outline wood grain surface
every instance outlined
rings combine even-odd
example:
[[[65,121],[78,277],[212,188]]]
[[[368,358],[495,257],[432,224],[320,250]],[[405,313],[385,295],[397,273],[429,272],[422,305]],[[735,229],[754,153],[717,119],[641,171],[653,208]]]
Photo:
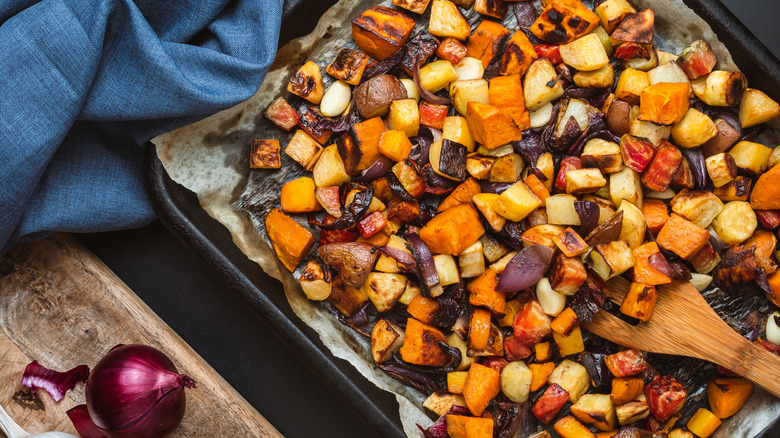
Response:
[[[25,366],[32,360],[37,360],[44,366],[64,371],[82,363],[93,367],[104,354],[117,344],[142,343],[159,348],[171,358],[180,371],[197,381],[198,389],[187,390],[187,410],[183,421],[173,437],[282,437],[280,433],[242,397],[95,256],[73,237],[66,235],[55,235],[47,239],[18,246],[0,258],[0,320],[3,329],[0,334],[0,403],[19,424],[29,432],[36,433],[54,430],[76,433],[65,413],[70,408],[84,402],[82,383],[58,404],[41,389],[34,399],[20,402],[21,378]]]

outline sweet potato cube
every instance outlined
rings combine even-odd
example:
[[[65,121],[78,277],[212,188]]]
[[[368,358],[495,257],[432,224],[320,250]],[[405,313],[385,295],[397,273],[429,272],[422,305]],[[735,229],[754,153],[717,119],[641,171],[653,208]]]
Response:
[[[528,111],[525,109],[524,102],[522,98],[523,92],[520,77],[520,75],[509,75],[507,76],[499,76],[490,80],[489,91],[490,103],[509,115],[518,127],[522,130],[530,127],[530,120]]]
[[[499,198],[499,195],[491,193],[480,193],[473,196],[472,200],[475,206],[482,214],[482,215],[494,231],[499,232],[504,226],[506,222],[506,218],[502,216],[496,211],[495,206]]]
[[[574,295],[587,278],[587,274],[583,261],[578,257],[569,257],[563,254],[557,254],[554,259],[552,265],[548,274],[551,287],[558,293],[566,295]],[[558,332],[561,334],[567,335],[574,327],[570,327],[566,332]]]
[[[682,155],[678,149],[670,143],[666,141],[662,141],[653,159],[645,170],[642,175],[642,182],[646,187],[659,192],[664,192],[668,187],[675,175],[683,159]]]
[[[670,218],[659,232],[656,240],[658,244],[664,248],[673,252],[682,258],[687,259],[697,253],[709,240],[709,232],[676,214],[672,214]]]
[[[379,319],[372,330],[371,337],[371,341],[372,355],[374,362],[378,364],[386,361],[391,358],[393,353],[399,349],[403,342],[403,332],[399,327],[385,319]]]
[[[780,209],[780,166],[776,165],[759,177],[755,184],[750,200],[751,207],[756,210],[771,210]]]
[[[647,322],[652,316],[654,308],[658,295],[655,286],[634,282],[632,282],[628,292],[624,298],[620,308],[621,313],[638,319]]]
[[[284,266],[292,272],[297,266],[312,246],[314,242],[314,238],[310,232],[290,217],[284,214],[281,210],[274,208],[266,218],[265,225],[269,238],[278,257]]]
[[[538,390],[546,384],[549,377],[552,373],[555,368],[555,362],[545,362],[543,363],[536,363],[528,365],[532,372],[531,392],[534,392]]]
[[[624,350],[624,351],[607,356],[604,360],[611,373],[616,377],[620,378],[632,376],[636,375],[645,371],[649,366],[640,352],[634,349]]]
[[[369,56],[358,50],[347,48],[342,48],[339,52],[336,57],[326,69],[326,72],[331,76],[337,79],[352,85],[358,85],[361,79],[369,60]]]
[[[588,428],[571,416],[565,416],[556,422],[553,427],[556,432],[563,438],[595,438],[595,435]]]
[[[284,98],[280,96],[275,99],[269,106],[264,113],[264,116],[270,120],[281,129],[288,131],[295,127],[300,118],[299,114],[294,110]]]
[[[474,243],[483,235],[485,230],[481,225],[477,211],[471,204],[458,204],[438,214],[425,225],[420,231],[420,237],[428,246],[432,253],[458,255]]]
[[[500,391],[500,373],[493,369],[476,363],[472,363],[464,386],[463,393],[468,408],[471,413],[476,416],[480,416],[490,402]]]
[[[250,155],[250,169],[277,169],[281,167],[280,146],[278,140],[262,139],[254,139],[251,144]]]
[[[549,43],[558,44],[567,43],[576,38],[586,35],[597,27],[599,23],[599,17],[578,0],[554,0],[547,3],[545,9],[532,25],[530,29],[532,33],[541,39]]]
[[[457,415],[447,415],[447,433],[450,438],[493,438],[493,433],[494,421],[492,418],[472,417]]]
[[[291,78],[287,86],[287,91],[305,99],[317,106],[321,101],[325,91],[322,79],[320,68],[316,63],[309,61],[300,67]]]
[[[640,111],[638,116],[639,120],[648,121],[662,125],[672,125],[682,120],[689,108],[689,85],[686,83],[668,83],[664,82],[648,86],[642,90],[641,97]]]
[[[481,193],[481,188],[477,180],[473,178],[468,178],[462,183],[439,204],[438,212],[441,212],[459,204],[471,203],[473,196]]]
[[[467,50],[466,46],[456,39],[451,37],[445,37],[440,43],[435,53],[440,59],[444,59],[450,61],[453,65],[457,65],[466,55]]]
[[[633,400],[638,396],[644,392],[644,380],[640,377],[626,377],[624,378],[614,378],[611,383],[612,389],[610,395],[610,399],[613,404],[621,405],[629,402]]]
[[[721,377],[708,382],[708,386],[707,391],[710,408],[717,417],[723,419],[730,417],[740,410],[750,397],[753,392],[754,384],[742,378],[733,378]]]
[[[456,371],[447,373],[447,388],[448,392],[455,394],[462,394],[465,384],[468,373],[467,371]]]
[[[487,67],[503,45],[509,36],[510,31],[500,24],[496,22],[488,20],[482,20],[475,30],[468,42],[466,56],[481,60],[485,69]]]
[[[380,117],[375,117],[353,125],[351,135],[344,135],[340,137],[337,142],[339,154],[343,160],[345,168],[348,174],[355,175],[365,170],[373,164],[380,156],[379,144],[385,129],[384,123]]]
[[[699,408],[696,412],[690,419],[686,425],[688,429],[697,436],[701,438],[707,438],[720,426],[721,420],[711,412],[704,408]]]
[[[546,362],[552,360],[554,353],[554,351],[550,342],[541,342],[535,344],[534,347],[535,360],[538,362]]]
[[[408,137],[404,132],[397,130],[388,130],[383,133],[378,146],[380,153],[390,159],[397,162],[407,158],[413,147]]]
[[[490,323],[491,315],[487,310],[481,309],[474,309],[474,310],[469,321],[468,342],[469,348],[479,351],[485,350],[488,345],[490,330]]]
[[[671,279],[665,274],[655,269],[650,263],[650,257],[663,257],[660,253],[660,251],[656,242],[648,242],[632,250],[635,260],[635,264],[633,268],[635,282],[650,285],[657,285],[670,283]]]
[[[424,13],[427,7],[431,0],[393,0],[393,5],[410,11],[415,13],[420,14]]]
[[[467,106],[467,121],[474,139],[488,149],[493,149],[511,142],[522,139],[522,133],[510,116],[506,113],[494,106],[477,102],[469,102]]]
[[[567,307],[562,313],[551,322],[551,329],[555,332],[561,335],[567,336],[573,332],[580,324],[580,320],[571,308]]]
[[[580,327],[576,327],[569,335],[562,335],[556,332],[553,332],[553,338],[557,346],[561,356],[563,357],[575,354],[582,353],[585,349]]]
[[[646,198],[643,203],[642,210],[648,229],[655,234],[657,234],[663,226],[669,220],[669,215],[666,203],[658,199]]]
[[[280,198],[282,210],[288,213],[305,213],[319,211],[321,207],[315,196],[315,187],[314,180],[308,177],[300,177],[300,178],[290,181],[282,185]]]
[[[408,318],[406,327],[403,344],[400,349],[402,360],[410,364],[429,366],[444,366],[451,360],[451,356],[438,344],[441,342],[446,342],[444,335],[437,329],[421,322],[413,318]]]
[[[552,383],[537,401],[532,408],[532,413],[544,424],[548,424],[558,413],[566,403],[569,397],[567,391],[557,384]]]
[[[415,20],[403,13],[388,7],[376,6],[365,11],[352,21],[352,36],[359,49],[375,59],[382,60],[395,53],[402,48],[408,39],[415,24]]]
[[[470,304],[477,306],[483,306],[495,314],[503,314],[506,307],[506,294],[495,289],[498,283],[498,273],[491,269],[487,269],[478,277],[468,283],[467,290],[470,294],[469,299]]]
[[[524,75],[527,71],[533,61],[537,59],[538,55],[533,45],[523,31],[516,31],[509,40],[500,61],[499,73],[502,75]]]
[[[505,18],[508,10],[508,5],[506,0],[476,0],[473,6],[475,11],[480,14],[490,16],[502,20]]]
[[[553,238],[554,243],[562,252],[567,257],[577,257],[587,252],[588,248],[587,244],[578,233],[571,228],[567,228],[562,232]]]
[[[432,34],[438,37],[451,37],[461,41],[464,41],[469,38],[471,31],[469,24],[460,12],[455,4],[449,1],[443,0],[433,0],[428,30]]]
[[[416,319],[426,324],[431,324],[434,322],[440,307],[437,301],[431,298],[425,297],[421,295],[416,295],[407,306],[407,312]]]

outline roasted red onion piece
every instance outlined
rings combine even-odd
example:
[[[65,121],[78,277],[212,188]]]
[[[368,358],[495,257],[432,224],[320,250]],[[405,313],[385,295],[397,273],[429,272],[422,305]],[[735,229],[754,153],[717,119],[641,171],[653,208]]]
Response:
[[[412,251],[419,267],[425,291],[431,296],[439,296],[443,291],[432,255],[428,247],[416,233],[407,233],[406,238],[410,242]]]
[[[707,173],[705,161],[705,158],[700,148],[680,148],[680,151],[688,163],[694,178],[695,188],[704,188],[707,183]]]
[[[496,289],[497,291],[506,292],[518,292],[533,286],[545,275],[550,266],[554,250],[548,247],[540,245],[534,245],[520,250],[518,254],[512,258],[500,275]]]
[[[395,162],[388,158],[384,156],[380,156],[371,166],[362,173],[358,179],[361,182],[369,182],[385,176],[395,163]]]
[[[575,201],[574,206],[581,223],[579,232],[580,236],[586,236],[598,226],[599,210],[597,203],[590,201]]]
[[[440,97],[430,92],[421,85],[420,78],[420,62],[416,62],[413,71],[413,78],[416,86],[421,97],[425,100],[431,103],[441,105],[449,105],[452,101],[448,98]]]

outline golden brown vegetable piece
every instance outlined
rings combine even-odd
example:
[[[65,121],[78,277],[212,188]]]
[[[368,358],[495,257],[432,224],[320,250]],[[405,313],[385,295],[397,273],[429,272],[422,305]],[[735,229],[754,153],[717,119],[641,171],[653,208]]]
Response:
[[[395,53],[403,47],[410,35],[415,24],[415,20],[401,12],[388,7],[378,6],[366,10],[352,21],[352,36],[359,49],[377,60],[382,60]]]
[[[416,319],[426,324],[432,324],[435,320],[437,313],[439,310],[439,305],[437,301],[431,298],[425,297],[421,295],[416,295],[407,306],[407,312]]]
[[[411,364],[429,366],[444,366],[450,362],[453,358],[438,343],[447,341],[441,332],[437,329],[421,322],[413,318],[408,318],[406,327],[403,344],[400,349],[402,360]]]
[[[449,1],[443,0],[433,0],[428,28],[430,33],[438,37],[451,37],[461,41],[468,39],[471,32],[469,24],[460,12],[455,4]]]
[[[325,91],[319,66],[311,61],[309,61],[297,70],[291,78],[287,86],[287,91],[292,93],[307,100],[315,105],[320,103]]]
[[[475,30],[468,42],[466,56],[481,60],[485,69],[489,65],[493,58],[503,45],[507,38],[509,37],[510,31],[500,24],[489,20],[483,20]]]
[[[501,75],[524,75],[533,61],[537,59],[538,57],[533,45],[523,31],[516,31],[509,40],[501,59],[499,71]]]
[[[289,104],[283,97],[279,96],[271,103],[264,113],[264,116],[273,122],[277,126],[285,131],[289,131],[294,127],[295,127],[300,119],[300,117],[296,110],[292,108]]]
[[[457,65],[466,55],[467,49],[460,41],[452,37],[446,37],[441,42],[437,48],[435,53],[439,58],[450,61],[453,65]]]
[[[450,438],[489,438],[493,437],[494,420],[490,418],[472,417],[457,415],[447,415],[447,433]]]
[[[687,428],[697,436],[701,438],[707,438],[720,426],[721,420],[708,410],[700,407],[690,419],[686,425]]]
[[[732,181],[737,177],[738,169],[735,161],[732,155],[727,153],[718,153],[720,154],[713,155],[705,159],[706,168],[709,176],[715,187],[720,187]]]
[[[490,321],[491,317],[490,313],[484,309],[476,308],[473,312],[469,320],[468,337],[468,347],[476,351],[481,351],[487,349],[489,338],[491,325]]]
[[[459,204],[467,204],[472,202],[472,197],[477,194],[481,193],[481,188],[477,180],[473,178],[468,178],[462,183],[439,204],[438,212],[441,212]]]
[[[562,253],[555,256],[552,265],[548,274],[551,287],[557,292],[566,295],[574,295],[587,278],[587,273],[584,265],[582,261],[579,257],[568,257]],[[559,333],[565,335],[569,335],[570,329],[566,331],[560,331]],[[559,236],[557,234],[552,240]]]
[[[340,276],[336,276],[333,281],[331,294],[328,297],[328,301],[343,314],[348,317],[352,317],[368,300],[367,296],[358,288],[356,288],[344,282]]]
[[[322,146],[307,133],[303,130],[297,130],[293,136],[285,149],[285,153],[307,170],[312,170],[322,151]]]
[[[350,177],[345,170],[343,161],[340,156],[338,150],[337,145],[333,144],[324,149],[321,154],[319,159],[313,165],[312,174],[316,187],[338,186],[350,180]]]
[[[742,378],[733,378],[721,377],[708,382],[708,387],[707,391],[710,408],[717,417],[723,419],[730,417],[740,410],[750,397],[753,392],[754,384]]]
[[[550,326],[553,331],[561,335],[566,336],[570,335],[580,324],[580,320],[575,313],[570,307],[568,307],[551,322]]]
[[[277,208],[274,208],[266,218],[265,225],[269,238],[278,257],[284,266],[292,272],[297,266],[309,250],[314,242],[312,234],[305,228]]]
[[[654,286],[657,285],[670,283],[671,279],[665,274],[655,269],[650,263],[649,258],[661,253],[656,242],[648,242],[632,250],[635,260],[635,264],[633,268],[635,282]]]
[[[508,6],[505,0],[476,0],[474,6],[474,10],[480,14],[489,16],[503,20],[505,17],[508,10]]]
[[[481,224],[476,209],[470,204],[458,204],[438,214],[425,225],[420,231],[420,237],[428,246],[432,253],[458,255],[475,242],[484,234],[484,229]]]
[[[374,362],[378,364],[386,361],[391,358],[393,353],[399,349],[403,342],[403,331],[396,325],[385,319],[379,319],[372,330],[371,337],[371,343],[372,355]]]
[[[676,214],[672,214],[669,219],[659,233],[657,239],[657,243],[664,248],[673,252],[682,258],[686,259],[696,254],[709,240],[710,235],[708,231],[700,227]]]
[[[379,116],[384,116],[389,110],[391,103],[395,100],[407,98],[407,94],[406,89],[400,79],[392,75],[386,74],[374,77],[368,80],[354,89],[353,94],[355,103],[361,116],[365,118],[369,118]]]
[[[780,166],[776,165],[761,176],[757,180],[750,199],[751,207],[756,210],[769,210],[780,209]]]
[[[740,131],[738,131],[727,122],[721,119],[715,120],[715,122],[718,133],[717,135],[702,145],[701,148],[705,158],[716,154],[724,152],[733,145],[741,136]]]
[[[777,269],[777,265],[775,264],[773,256],[775,252],[777,244],[777,240],[772,232],[767,230],[758,230],[745,242],[745,246],[750,247],[754,249],[754,255],[759,265],[765,270],[767,274],[773,274]]]
[[[768,121],[780,116],[780,105],[761,91],[751,88],[747,88],[744,92],[740,103],[739,114],[739,118],[743,128],[754,126]]]
[[[352,85],[358,85],[369,60],[368,56],[360,51],[348,48],[342,48],[339,52],[336,57],[326,69],[326,72],[333,77]]]
[[[556,421],[553,427],[556,432],[563,438],[595,438],[595,435],[588,428],[571,416],[566,416]]]
[[[408,137],[404,132],[396,130],[388,130],[383,133],[378,147],[381,154],[397,162],[407,158],[413,147]]]
[[[617,26],[629,15],[636,13],[636,11],[627,0],[607,0],[594,9],[596,14],[600,17],[602,25],[608,33],[612,33]]]
[[[638,319],[647,322],[652,316],[654,308],[658,295],[655,286],[634,282],[632,282],[628,292],[623,301],[620,308],[621,313]]]
[[[330,270],[319,258],[312,258],[306,265],[299,279],[303,291],[308,299],[316,301],[320,301],[328,298],[331,293],[332,287],[332,279]]]
[[[254,139],[251,144],[250,159],[250,169],[279,169],[281,166],[280,145],[278,140],[262,139]]]
[[[534,392],[542,388],[547,382],[550,376],[555,368],[555,362],[546,362],[544,363],[536,363],[528,365],[532,372],[532,378],[531,391]]]
[[[623,378],[614,378],[612,381],[612,390],[610,396],[611,401],[615,404],[619,405],[627,403],[633,400],[638,396],[644,392],[644,380],[640,377],[625,377]]]
[[[469,299],[470,304],[477,306],[483,306],[495,314],[504,314],[506,307],[506,294],[495,289],[498,283],[498,273],[492,269],[487,269],[479,276],[467,284],[467,290],[470,294]]]
[[[500,392],[500,373],[493,369],[476,363],[472,363],[467,376],[463,392],[466,404],[471,413],[476,416],[480,416],[490,402]]]
[[[614,429],[617,421],[614,407],[609,395],[605,394],[585,394],[571,407],[571,411],[574,416],[581,421],[587,424],[591,424],[601,431],[608,431]],[[581,437],[584,435],[574,435],[575,438]]]
[[[424,13],[427,7],[431,0],[393,0],[393,5],[416,13],[420,14]]]
[[[649,198],[644,200],[642,210],[649,230],[656,234],[660,231],[663,226],[669,219],[669,215],[666,203],[662,200]]]
[[[552,0],[546,6],[544,10],[530,28],[532,33],[546,42],[560,44],[569,42],[590,32],[599,25],[599,17],[578,0]]]
[[[685,115],[689,108],[689,85],[686,83],[659,83],[642,89],[640,110],[638,119],[664,125],[671,125],[680,121]]]
[[[566,257],[575,257],[584,254],[588,249],[588,245],[578,233],[569,227],[553,238],[553,241]]]
[[[381,139],[385,131],[385,126],[383,121],[380,117],[375,117],[353,125],[351,134],[340,136],[337,142],[338,151],[344,163],[345,170],[351,175],[356,175],[370,167],[380,157],[379,144]]]
[[[611,34],[611,39],[621,43],[634,43],[644,45],[648,45],[653,43],[654,35],[654,9],[648,9],[625,17]]]
[[[494,149],[514,141],[519,141],[522,137],[522,132],[508,114],[491,105],[477,102],[468,102],[467,121],[474,139],[488,149]]]
[[[489,87],[489,94],[490,104],[509,115],[518,127],[522,130],[529,128],[529,117],[524,104],[523,97],[523,92],[520,74],[512,74],[505,76],[499,76],[490,80]]]
[[[322,208],[315,195],[315,184],[313,179],[305,176],[287,182],[282,185],[280,199],[282,210],[288,213],[308,213],[321,210]]]
[[[338,277],[347,284],[355,288],[360,288],[364,283],[375,263],[379,253],[372,250],[372,246],[366,243],[354,242],[337,242],[320,246],[317,251],[324,262],[332,269],[338,271]]]

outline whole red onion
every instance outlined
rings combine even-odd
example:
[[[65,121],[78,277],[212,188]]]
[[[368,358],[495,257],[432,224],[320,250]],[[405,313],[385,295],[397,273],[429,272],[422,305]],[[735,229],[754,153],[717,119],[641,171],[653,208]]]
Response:
[[[109,438],[134,438],[139,437],[150,438],[163,437],[169,434],[179,425],[185,412],[186,400],[184,388],[195,388],[195,382],[187,376],[179,373],[171,360],[157,349],[143,345],[120,345],[112,349],[94,368],[87,381],[85,393],[89,415],[96,426]]]

